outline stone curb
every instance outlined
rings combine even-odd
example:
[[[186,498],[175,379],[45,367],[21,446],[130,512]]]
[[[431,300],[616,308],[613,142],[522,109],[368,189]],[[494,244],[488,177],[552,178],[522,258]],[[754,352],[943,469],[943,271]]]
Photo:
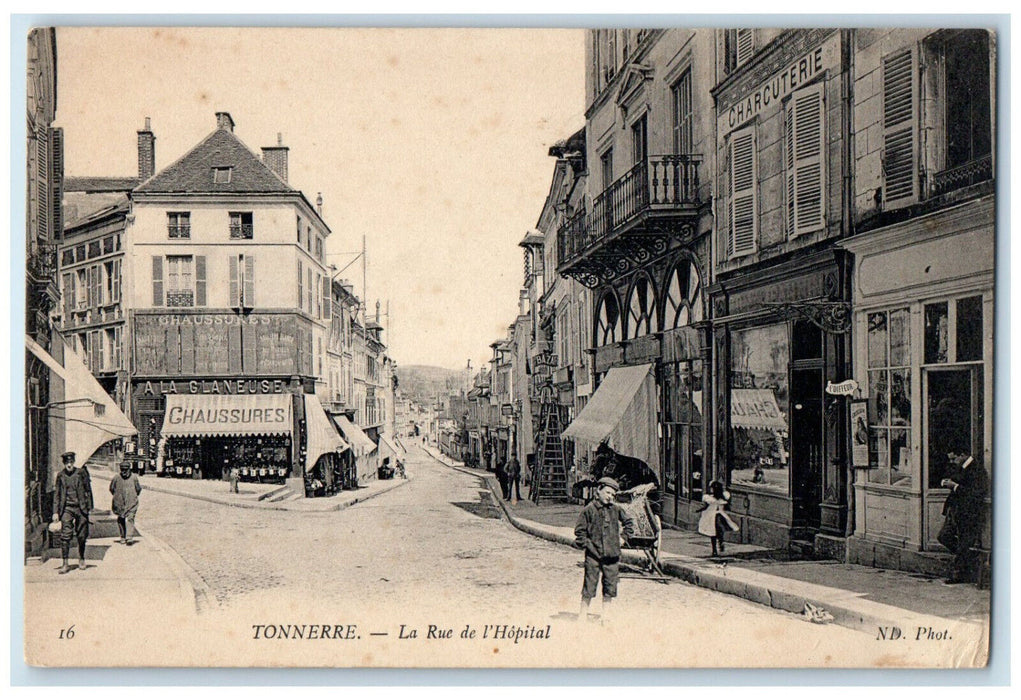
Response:
[[[801,616],[807,603],[833,615],[833,623],[872,635],[876,635],[880,627],[898,627],[905,630],[915,627],[979,627],[971,623],[932,616],[863,599],[861,594],[734,567],[709,565],[702,560],[661,551],[661,565],[665,573],[696,586],[739,597],[762,605]],[[545,525],[516,516],[499,496],[492,478],[470,471],[454,460],[436,458],[448,467],[480,479],[485,483],[512,525],[525,533],[557,543],[573,546],[574,539]],[[628,564],[641,565],[646,562],[644,557],[623,551],[621,559]]]
[[[323,508],[307,508],[288,506],[257,501],[232,501],[218,498],[214,496],[188,493],[159,486],[153,486],[147,483],[142,486],[145,490],[223,505],[230,507],[311,513],[324,512],[335,512],[365,501],[387,492],[412,480],[410,476],[406,479],[394,479],[393,483],[381,488],[374,493],[359,497]],[[113,476],[108,477],[102,473],[93,472],[93,476],[109,481]]]

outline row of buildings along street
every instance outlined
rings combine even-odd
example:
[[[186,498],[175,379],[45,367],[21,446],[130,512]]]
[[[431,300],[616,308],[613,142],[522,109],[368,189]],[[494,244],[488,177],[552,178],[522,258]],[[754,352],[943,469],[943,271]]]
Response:
[[[938,540],[955,469],[947,454],[964,452],[992,475],[996,41],[987,30],[867,29],[599,29],[586,32],[586,125],[548,150],[555,166],[546,202],[520,243],[525,264],[516,317],[492,344],[492,360],[443,400],[440,445],[450,456],[494,470],[513,456],[525,469],[534,501],[570,498],[592,473],[594,452],[603,442],[620,456],[640,461],[659,487],[662,519],[669,527],[692,528],[711,480],[726,484],[741,541],[813,556],[934,575],[946,574],[951,556]],[[989,496],[968,516],[984,522],[971,576],[989,564]]]
[[[395,398],[395,361],[387,354],[379,301],[373,311],[325,255],[325,243],[332,231],[322,216],[322,194],[314,201],[288,184],[288,150],[281,135],[258,155],[236,137],[231,113],[209,112],[209,132],[162,170],[156,171],[157,130],[147,117],[137,132],[137,174],[113,178],[63,172],[63,130],[53,127],[56,105],[56,34],[51,28],[31,32],[29,52],[26,394],[26,554],[42,550],[62,452],[75,451],[78,460],[114,464],[126,458],[137,470],[171,478],[223,480],[234,467],[241,481],[277,482],[305,496],[327,495],[376,478],[379,468],[404,457],[396,423]],[[428,412],[416,415],[427,428]]]

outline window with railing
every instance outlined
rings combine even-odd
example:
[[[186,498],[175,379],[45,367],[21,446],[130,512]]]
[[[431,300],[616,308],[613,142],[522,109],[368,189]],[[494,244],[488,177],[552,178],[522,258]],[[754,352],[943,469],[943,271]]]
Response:
[[[186,239],[190,238],[190,212],[167,212],[168,228],[168,237],[174,239]]]
[[[253,216],[252,212],[230,212],[229,228],[230,238],[235,239],[248,240],[253,239],[254,232],[253,223]]]
[[[166,256],[167,269],[166,292],[166,307],[194,307],[194,257],[190,256]]]

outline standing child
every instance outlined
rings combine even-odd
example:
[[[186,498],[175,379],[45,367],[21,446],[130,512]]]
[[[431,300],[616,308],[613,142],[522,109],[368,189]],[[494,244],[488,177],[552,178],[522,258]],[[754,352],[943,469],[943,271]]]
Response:
[[[579,617],[579,621],[586,621],[591,600],[595,597],[601,574],[603,599],[602,616],[604,624],[609,620],[610,604],[616,596],[619,577],[619,564],[621,553],[621,522],[624,526],[624,532],[627,537],[634,536],[634,526],[632,518],[615,503],[615,496],[619,488],[618,483],[609,476],[598,479],[595,497],[581,511],[575,530],[575,546],[585,551],[584,570],[584,579]]]
[[[712,556],[716,556],[724,551],[724,533],[736,531],[740,528],[725,511],[730,502],[730,493],[725,490],[721,482],[714,480],[709,484],[709,493],[705,494],[702,499],[701,514],[698,525],[698,533],[710,537],[712,548]]]

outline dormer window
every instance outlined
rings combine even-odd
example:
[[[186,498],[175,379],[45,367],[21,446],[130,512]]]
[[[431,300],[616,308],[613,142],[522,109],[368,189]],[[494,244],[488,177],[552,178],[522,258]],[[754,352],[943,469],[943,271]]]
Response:
[[[213,167],[213,180],[214,184],[229,184],[231,181],[231,174],[232,168],[228,166],[222,167]]]

